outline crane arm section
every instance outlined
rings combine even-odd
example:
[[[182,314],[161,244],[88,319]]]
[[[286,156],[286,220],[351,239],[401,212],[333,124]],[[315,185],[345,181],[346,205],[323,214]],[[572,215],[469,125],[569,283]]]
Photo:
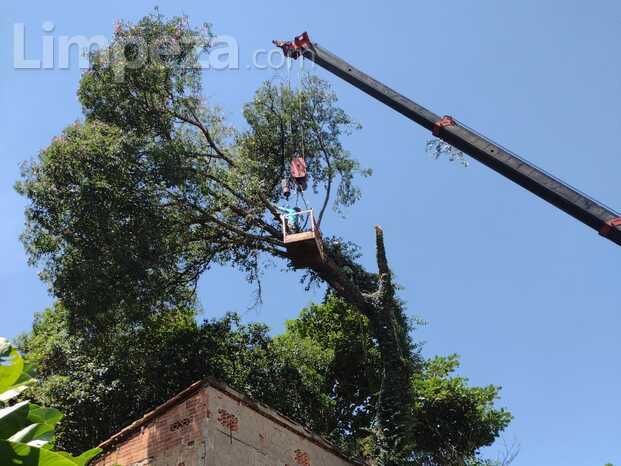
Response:
[[[275,45],[281,48],[286,56],[294,59],[302,56],[313,61],[318,65],[346,81],[432,132],[436,136],[543,199],[592,228],[616,244],[621,246],[621,215],[508,150],[488,139],[449,116],[439,116],[371,77],[312,41],[306,32],[291,41],[274,41]]]

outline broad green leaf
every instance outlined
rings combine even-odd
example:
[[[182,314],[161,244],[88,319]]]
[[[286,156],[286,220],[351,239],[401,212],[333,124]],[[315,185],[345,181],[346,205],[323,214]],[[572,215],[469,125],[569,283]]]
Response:
[[[98,451],[93,454],[89,457],[84,459],[83,457],[74,458],[70,456],[49,450],[32,447],[22,443],[0,440],[0,458],[2,466],[85,466],[92,457],[96,455]]]
[[[29,407],[28,420],[34,423],[41,423],[53,425],[57,424],[63,418],[63,414],[59,410],[52,408],[41,407],[35,404],[31,403]]]
[[[90,460],[99,454],[103,450],[99,448],[94,448],[82,453],[79,457],[74,457],[70,454],[66,452],[55,452],[62,456],[69,459],[79,466],[84,466],[88,464]]]
[[[33,378],[35,371],[32,365],[27,363],[24,360],[24,366],[23,370],[21,374],[15,382],[9,389],[3,392],[0,392],[0,401],[5,402],[17,397],[26,390],[29,386],[35,382],[35,379]]]
[[[102,450],[103,449],[98,448],[94,448],[89,450],[88,450],[80,455],[80,456],[73,458],[72,458],[76,465],[81,466],[86,466],[90,461],[92,459],[98,455]]]
[[[0,394],[11,388],[18,380],[22,374],[24,368],[24,364],[23,360],[19,354],[6,339],[0,337]]]
[[[53,425],[47,424],[38,424],[32,424],[26,427],[9,438],[8,441],[23,443],[39,448],[53,441],[54,439],[54,429]]]
[[[9,390],[7,390],[0,394],[0,402],[5,402],[15,398],[25,391],[31,383],[30,381],[26,382],[13,385]]]
[[[35,382],[35,380],[30,374],[34,372],[30,364],[24,363],[24,368],[22,373],[11,387],[7,390],[1,393],[0,394],[0,401],[5,402],[12,399],[16,397],[28,388],[28,386]]]
[[[20,382],[23,376],[24,377],[28,379],[34,379],[36,376],[36,369],[32,364],[25,361],[24,360],[24,364],[22,376],[18,382]]]
[[[30,374],[34,374],[34,370],[31,365],[27,363],[24,361],[23,365],[23,369],[22,373],[19,377],[15,382],[15,384],[19,384],[34,381],[34,377]]]
[[[0,439],[6,439],[18,432],[31,423],[28,419],[29,411],[29,401],[24,401],[14,405],[0,410]]]
[[[24,401],[0,410],[0,466],[10,465],[21,466],[86,466],[91,459],[99,453],[101,449],[92,449],[77,457],[73,457],[68,453],[52,451],[49,447],[54,439],[54,427],[62,418],[62,413],[56,409],[41,407],[28,401]],[[24,363],[21,357],[5,338],[0,338],[0,400],[4,401],[15,397],[35,381],[32,377],[33,371],[32,367]]]

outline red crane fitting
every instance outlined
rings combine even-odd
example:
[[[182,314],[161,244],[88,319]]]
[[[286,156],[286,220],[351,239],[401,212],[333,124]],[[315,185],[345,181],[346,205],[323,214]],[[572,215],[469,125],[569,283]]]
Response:
[[[300,35],[295,37],[293,41],[286,41],[274,40],[273,44],[282,49],[285,56],[290,58],[297,59],[302,53],[304,49],[308,49],[312,44],[309,37],[307,32],[305,32]]]
[[[617,218],[615,218],[608,221],[600,230],[600,234],[603,236],[607,236],[611,233],[613,229],[617,227],[621,227],[621,217]]]
[[[444,128],[449,126],[453,126],[456,124],[455,120],[452,116],[446,115],[436,122],[432,130],[432,132],[435,137],[439,137],[440,133],[443,127]]]

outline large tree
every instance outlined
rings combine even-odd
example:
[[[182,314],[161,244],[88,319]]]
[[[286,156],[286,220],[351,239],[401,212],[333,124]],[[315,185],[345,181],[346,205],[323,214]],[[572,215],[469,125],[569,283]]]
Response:
[[[73,329],[92,341],[104,339],[119,325],[138,326],[160,314],[193,305],[198,278],[213,264],[226,264],[244,271],[250,281],[257,281],[263,266],[272,259],[290,261],[282,237],[279,213],[274,205],[283,199],[279,181],[288,174],[288,166],[296,151],[303,151],[308,167],[309,183],[320,200],[318,211],[319,226],[331,205],[337,209],[352,205],[361,195],[355,185],[355,176],[366,173],[341,145],[341,136],[355,127],[325,82],[309,75],[298,89],[266,82],[243,111],[248,126],[239,131],[227,125],[216,108],[203,97],[199,56],[210,48],[211,31],[192,28],[183,17],[168,21],[156,13],[133,25],[119,23],[111,47],[94,55],[91,67],[83,76],[78,93],[86,119],[70,126],[27,167],[17,189],[30,199],[23,238],[32,262],[41,265],[43,277],[68,310]],[[374,414],[376,458],[379,464],[399,464],[416,448],[411,407],[415,399],[410,383],[415,373],[421,370],[421,361],[411,341],[402,301],[398,299],[386,255],[382,230],[376,227],[378,272],[367,272],[357,262],[357,256],[348,242],[325,239],[325,258],[309,267],[309,278],[324,281],[330,290],[367,319],[377,345],[382,374]]]

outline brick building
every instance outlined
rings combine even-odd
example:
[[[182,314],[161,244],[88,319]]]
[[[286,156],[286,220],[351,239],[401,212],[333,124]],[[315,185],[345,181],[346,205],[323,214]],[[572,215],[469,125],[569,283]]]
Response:
[[[364,464],[347,458],[331,444],[302,426],[217,381],[211,379],[195,383],[165,403],[99,445],[104,451],[92,464],[96,466],[327,466],[346,466]]]

